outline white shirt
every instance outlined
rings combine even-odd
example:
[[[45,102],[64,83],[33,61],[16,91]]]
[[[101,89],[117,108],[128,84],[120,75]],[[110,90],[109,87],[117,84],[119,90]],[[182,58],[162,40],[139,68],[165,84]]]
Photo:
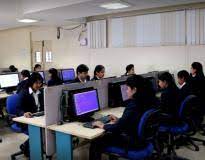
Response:
[[[185,81],[179,88],[181,89],[186,83]]]
[[[26,77],[22,80],[27,80],[29,78],[27,77]]]
[[[38,89],[35,93],[32,89],[32,88],[29,87],[29,94],[30,94],[34,97],[35,103],[37,107],[37,112],[41,111],[40,110],[40,105],[38,97],[38,95],[41,93]]]

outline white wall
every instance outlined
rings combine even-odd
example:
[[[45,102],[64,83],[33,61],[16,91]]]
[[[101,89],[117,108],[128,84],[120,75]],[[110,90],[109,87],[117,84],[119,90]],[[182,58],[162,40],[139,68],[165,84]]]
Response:
[[[45,40],[52,40],[53,57],[54,67],[59,68],[65,68],[72,67],[76,68],[78,64],[83,63],[87,64],[90,68],[90,74],[92,75],[93,70],[96,64],[101,64],[105,65],[107,73],[106,74],[107,76],[116,75],[122,75],[125,71],[125,66],[130,63],[135,64],[135,69],[137,73],[144,73],[149,71],[158,70],[165,70],[169,69],[170,71],[175,73],[181,69],[185,69],[189,70],[190,64],[194,61],[199,61],[205,64],[205,46],[176,46],[154,47],[121,48],[93,49],[89,49],[86,47],[80,47],[78,40],[79,30],[72,32],[66,31],[62,32],[62,37],[59,41],[56,37],[56,28],[42,28],[31,27],[33,28],[11,30],[5,31],[0,32],[0,67],[6,67],[10,64],[14,64],[21,69],[26,68],[30,68],[30,55],[29,50],[30,46],[29,39],[29,32],[32,32],[32,41]],[[23,53],[20,51],[26,51]]]
[[[12,64],[14,65],[21,70],[22,69],[30,69],[30,37],[28,28],[20,28],[18,29],[14,29],[10,30],[0,31],[0,68],[7,68]]]

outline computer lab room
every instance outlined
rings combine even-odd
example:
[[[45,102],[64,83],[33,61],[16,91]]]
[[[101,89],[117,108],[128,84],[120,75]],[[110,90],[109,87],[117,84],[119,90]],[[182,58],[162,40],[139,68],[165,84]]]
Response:
[[[0,0],[0,160],[205,160],[205,9],[205,0]]]

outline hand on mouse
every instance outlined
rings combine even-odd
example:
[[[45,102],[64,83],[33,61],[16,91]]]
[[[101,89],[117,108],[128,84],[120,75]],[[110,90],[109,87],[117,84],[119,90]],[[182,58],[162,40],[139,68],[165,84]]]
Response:
[[[24,112],[24,117],[29,118],[33,117],[32,116],[32,113],[30,112],[26,112],[25,114]]]
[[[92,123],[93,126],[99,128],[103,129],[104,128],[104,124],[103,123],[99,121],[96,121]]]

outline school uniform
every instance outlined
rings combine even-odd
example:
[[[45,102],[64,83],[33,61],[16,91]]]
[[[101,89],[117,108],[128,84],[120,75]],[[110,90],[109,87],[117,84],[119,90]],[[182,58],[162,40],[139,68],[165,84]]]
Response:
[[[176,116],[177,115],[180,103],[179,94],[179,89],[175,86],[172,87],[170,86],[168,87],[167,88],[162,90],[162,92],[160,102],[160,109],[164,112],[173,116]]]
[[[145,111],[144,99],[142,102],[142,97],[138,97],[138,98],[130,100],[127,101],[125,110],[124,111],[122,117],[118,119],[118,121],[114,124],[105,124],[104,126],[104,130],[110,134],[105,134],[104,136],[97,139],[91,143],[90,152],[90,160],[100,160],[101,158],[101,152],[102,154],[104,148],[108,146],[116,146],[120,147],[125,145],[123,139],[122,134],[125,134],[129,136],[131,140],[129,141],[131,142],[129,146],[128,147],[130,148],[138,146],[142,145],[141,144],[137,144],[137,136],[136,138],[137,132],[137,126],[142,115]]]
[[[101,79],[96,76],[94,76],[91,80],[92,81],[99,80]]]
[[[17,88],[17,92],[15,93],[19,93],[19,92],[27,87],[28,87],[29,80],[30,79],[26,78],[25,79],[18,83]]]
[[[51,79],[49,80],[47,85],[50,86],[54,86],[63,84],[62,83],[62,82],[60,78],[55,78],[57,79]]]
[[[192,92],[190,84],[186,82],[184,82],[179,88],[179,98],[181,103],[187,96],[188,96],[192,94]]]
[[[44,106],[43,91],[37,90],[39,91],[34,92],[29,86],[29,88],[21,90],[18,94],[19,96],[19,103],[17,104],[18,108],[17,106],[17,112],[18,116],[22,116],[24,113],[29,112],[33,113],[37,112],[42,111],[44,110]]]

